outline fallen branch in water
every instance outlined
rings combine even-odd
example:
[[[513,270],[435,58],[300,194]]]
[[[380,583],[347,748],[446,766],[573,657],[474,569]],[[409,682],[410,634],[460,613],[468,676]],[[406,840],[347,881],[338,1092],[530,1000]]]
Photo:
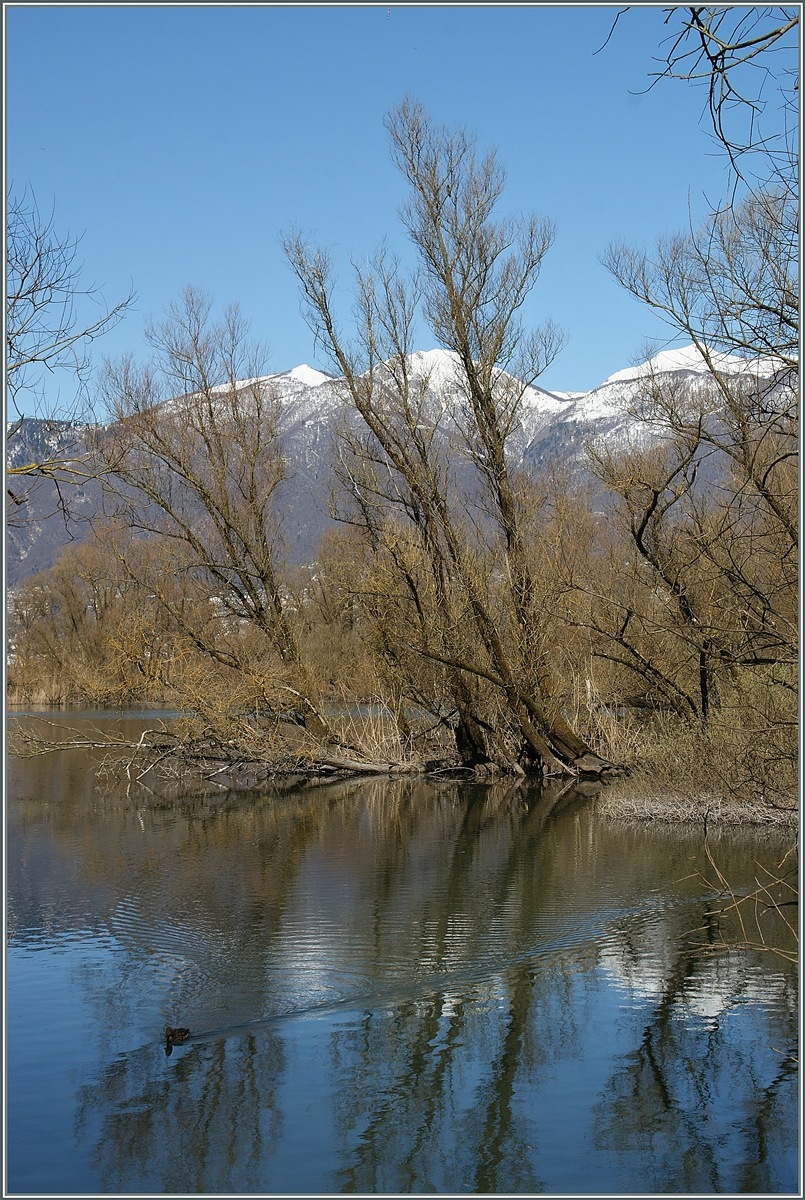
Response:
[[[388,774],[401,769],[400,765],[388,763],[370,763],[327,755],[322,755],[313,761],[313,767],[330,767],[337,770],[359,773]],[[411,769],[417,769],[420,764],[413,764]]]
[[[104,732],[93,728],[91,735],[61,723],[39,718],[39,723],[61,731],[68,730],[73,736],[61,739],[46,738],[21,724],[9,731],[8,753],[21,758],[29,758],[64,750],[77,749],[94,750],[124,749],[141,750],[154,746],[146,740],[150,736],[171,737],[164,729],[145,729],[137,742],[115,732]]]
[[[727,900],[723,905],[709,909],[705,915],[709,922],[714,917],[721,941],[698,944],[700,949],[712,951],[740,949],[768,952],[789,962],[798,963],[798,924],[796,918],[790,920],[788,910],[798,909],[798,878],[797,845],[791,846],[773,872],[756,862],[765,879],[755,878],[756,888],[741,894],[734,888],[717,864],[710,847],[705,826],[704,848],[707,859],[716,877],[715,882],[700,871],[696,873],[706,884]],[[785,936],[771,941],[761,922],[765,916],[780,921],[777,932]],[[724,933],[720,922],[731,917],[736,921],[739,932],[736,937]],[[693,931],[688,936],[707,930],[712,937],[712,923]],[[779,941],[789,941],[789,946],[781,945]],[[793,856],[793,864],[786,865]]]
[[[432,770],[453,769],[450,760],[373,761],[344,756],[321,750],[304,737],[296,748],[273,739],[254,737],[251,745],[244,745],[240,739],[221,740],[209,735],[194,736],[187,731],[175,732],[162,727],[144,729],[136,741],[115,731],[102,731],[94,728],[89,732],[42,718],[40,724],[71,736],[52,738],[40,731],[20,724],[9,735],[9,752],[16,757],[30,758],[66,750],[103,751],[106,759],[104,770],[116,766],[129,780],[136,768],[135,782],[141,782],[145,776],[161,767],[173,775],[196,771],[209,779],[228,771],[247,771],[256,769],[274,774],[317,774],[334,771],[360,775],[422,774]],[[107,757],[124,752],[124,756],[110,762]]]

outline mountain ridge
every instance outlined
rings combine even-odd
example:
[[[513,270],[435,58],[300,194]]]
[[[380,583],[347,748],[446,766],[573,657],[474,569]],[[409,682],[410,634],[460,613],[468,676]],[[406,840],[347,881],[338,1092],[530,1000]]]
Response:
[[[588,437],[626,439],[636,420],[628,411],[644,376],[651,373],[703,381],[708,375],[707,364],[694,345],[663,351],[642,364],[617,371],[588,393],[552,392],[535,385],[524,388],[517,426],[509,442],[513,462],[537,474],[556,460],[577,466]],[[329,456],[335,418],[342,408],[343,380],[306,364],[301,364],[289,370],[237,383],[239,391],[257,383],[274,387],[282,408],[281,433],[293,472],[284,486],[283,523],[290,561],[309,562],[322,531],[333,523],[327,514],[327,495],[330,481]],[[54,485],[44,481],[25,506],[27,518],[7,529],[7,584],[13,588],[29,575],[51,566],[64,544],[88,536],[92,513],[99,508],[99,485],[90,481],[70,493],[77,519],[66,523],[59,511]],[[83,427],[64,422],[39,422],[28,418],[7,449],[7,466],[14,466],[81,441]],[[435,395],[460,397],[457,375],[458,356],[444,348],[413,352],[409,362],[409,373]],[[763,379],[775,375],[773,359],[748,359],[722,354],[713,357],[717,369],[727,374],[754,372]]]

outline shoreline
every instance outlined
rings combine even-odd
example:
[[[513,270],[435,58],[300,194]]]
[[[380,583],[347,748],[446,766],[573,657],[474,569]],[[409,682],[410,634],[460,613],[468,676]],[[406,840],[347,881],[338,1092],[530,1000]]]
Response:
[[[324,753],[312,761],[306,754],[292,753],[268,761],[246,757],[227,761],[214,752],[201,752],[196,760],[184,758],[179,747],[173,783],[182,777],[186,783],[204,786],[206,781],[235,792],[303,780],[308,785],[386,778],[389,782],[405,779],[436,783],[461,782],[489,787],[504,785],[508,789],[534,786],[595,800],[596,813],[606,819],[634,825],[693,825],[714,828],[763,828],[796,833],[799,827],[799,806],[794,792],[788,804],[761,803],[708,791],[676,791],[658,788],[656,779],[598,777],[582,772],[578,776],[546,777],[493,766],[465,767],[450,755],[411,762],[369,762]],[[146,746],[102,737],[97,741],[79,739],[74,748],[116,753],[133,751],[147,774],[147,762],[140,757]],[[6,714],[11,718],[69,717],[71,710],[66,708],[15,710],[9,703]],[[70,748],[69,741],[50,743],[46,737],[33,756]],[[167,745],[148,747],[161,760],[173,757]],[[130,709],[104,710],[109,717],[124,718],[132,714]],[[151,709],[148,715],[173,717],[176,710]],[[16,757],[12,737],[6,751]]]
[[[722,828],[742,828],[753,827],[797,831],[799,827],[799,808],[795,803],[790,807],[781,807],[765,804],[754,804],[711,796],[685,796],[676,794],[652,795],[607,794],[605,789],[599,796],[597,810],[601,816],[626,823],[645,824],[694,824]]]

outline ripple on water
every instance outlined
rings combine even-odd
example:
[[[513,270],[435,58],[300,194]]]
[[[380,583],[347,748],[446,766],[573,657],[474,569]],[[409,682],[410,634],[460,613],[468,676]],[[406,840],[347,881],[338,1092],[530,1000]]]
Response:
[[[718,1162],[718,1191],[743,1178],[773,1193],[795,1178],[796,1121],[779,1053],[793,1037],[794,969],[765,966],[744,952],[717,961],[685,948],[684,932],[699,926],[712,901],[690,877],[701,836],[616,829],[577,809],[551,819],[497,791],[400,783],[228,797],[216,806],[192,796],[167,799],[101,794],[87,781],[48,784],[23,770],[10,797],[9,910],[15,932],[9,952],[9,1014],[15,1063],[9,1082],[18,1180],[36,1175],[43,1122],[60,1150],[31,1191],[57,1192],[70,1154],[76,1193],[359,1192],[466,1191],[685,1193],[678,1165],[692,1164],[687,1193],[700,1191],[696,1164]],[[722,846],[724,869],[737,886],[752,878],[756,844],[743,849]],[[165,1024],[190,1027],[192,1037],[168,1058],[161,1043]],[[749,1152],[759,1118],[773,1148],[759,1167]],[[719,1095],[703,1116],[701,1097]],[[180,1132],[165,1146],[164,1128]],[[770,1101],[759,1115],[760,1090]]]

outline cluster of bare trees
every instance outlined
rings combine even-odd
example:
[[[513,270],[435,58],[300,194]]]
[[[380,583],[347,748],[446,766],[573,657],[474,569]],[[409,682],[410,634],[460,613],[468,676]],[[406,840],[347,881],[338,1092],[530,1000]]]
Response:
[[[130,358],[108,366],[101,385],[113,422],[97,439],[96,454],[105,479],[109,513],[116,523],[143,536],[153,552],[138,564],[123,554],[122,565],[143,591],[155,597],[188,642],[214,662],[273,687],[290,688],[308,718],[315,719],[299,648],[282,600],[282,550],[276,496],[288,470],[279,442],[279,406],[260,374],[264,374],[261,349],[250,341],[248,328],[235,307],[227,311],[221,324],[210,323],[210,301],[190,288],[165,322],[147,331],[155,355],[149,366],[137,367]]]
[[[527,336],[516,319],[553,237],[547,221],[499,222],[493,213],[504,181],[492,154],[480,160],[468,135],[435,129],[420,106],[406,101],[388,120],[393,152],[413,191],[405,222],[422,259],[422,272],[409,290],[387,254],[358,276],[359,346],[347,350],[332,313],[327,258],[291,234],[285,248],[303,286],[313,324],[340,369],[348,409],[338,448],[337,469],[364,570],[343,584],[379,657],[381,679],[405,728],[408,709],[453,729],[460,762],[554,771],[605,768],[563,713],[546,636],[539,546],[534,534],[535,496],[526,479],[512,471],[506,454],[525,389],[551,359],[560,341],[550,325]],[[279,413],[238,313],[231,311],[220,325],[210,324],[208,302],[190,290],[164,323],[148,332],[155,356],[146,368],[127,360],[108,367],[101,386],[113,423],[98,436],[94,460],[107,489],[109,518],[139,536],[118,551],[118,570],[160,608],[184,642],[211,662],[251,681],[262,708],[275,716],[293,709],[313,736],[345,749],[328,726],[295,622],[290,619],[276,499],[287,469],[279,442]],[[436,400],[410,372],[414,310],[420,299],[436,337],[456,353],[459,366],[451,393]]]
[[[166,615],[135,583],[116,558],[121,536],[106,528],[101,538],[73,545],[48,572],[30,577],[14,596],[10,618],[10,697],[57,704],[71,698],[88,701],[95,705],[123,705],[158,694],[167,663],[176,659],[175,628],[166,619]],[[142,554],[146,547],[132,547]]]
[[[356,277],[357,340],[348,346],[333,308],[331,273],[327,256],[294,232],[285,239],[285,250],[300,281],[311,325],[344,380],[344,398],[357,417],[341,435],[337,469],[353,525],[372,554],[372,576],[365,584],[368,607],[385,655],[417,707],[454,714],[457,747],[467,766],[489,761],[559,770],[583,760],[590,770],[605,766],[571,727],[556,700],[556,690],[542,628],[543,595],[536,577],[539,548],[529,535],[534,495],[528,481],[512,470],[507,453],[524,392],[556,354],[561,339],[550,325],[526,334],[517,315],[534,284],[554,233],[548,222],[535,218],[514,222],[495,218],[504,179],[492,153],[479,160],[473,140],[464,133],[435,128],[419,105],[406,100],[387,120],[392,153],[412,192],[402,218],[420,258],[420,270],[407,285],[397,263],[384,251]],[[457,367],[449,394],[429,404],[427,382],[410,376],[414,316],[419,301],[435,338],[457,356]],[[416,659],[431,667],[424,674]]]
[[[208,718],[220,745],[248,741],[252,753],[287,753],[290,726],[297,729],[296,749],[318,763],[374,760],[364,741],[346,735],[335,701],[381,699],[408,758],[527,772],[607,774],[618,755],[600,736],[595,713],[658,712],[678,730],[698,729],[697,753],[706,760],[717,738],[743,730],[733,757],[744,784],[785,794],[796,760],[798,247],[795,179],[778,155],[769,178],[746,187],[694,229],[659,242],[654,253],[613,245],[605,263],[619,283],[695,347],[707,369],[695,384],[646,370],[640,381],[631,443],[590,445],[587,463],[596,499],[553,475],[537,480],[515,466],[510,452],[525,392],[556,354],[563,339],[550,323],[527,331],[520,317],[554,237],[550,221],[498,216],[504,176],[493,152],[482,156],[467,132],[437,127],[418,103],[407,99],[386,118],[392,155],[410,190],[402,218],[418,260],[410,278],[386,247],[354,275],[355,321],[348,337],[337,312],[330,256],[294,229],[283,240],[313,331],[341,379],[343,415],[333,449],[334,509],[346,533],[328,541],[304,579],[286,568],[282,532],[282,487],[290,469],[282,446],[282,414],[264,376],[263,357],[236,308],[214,323],[208,300],[191,288],[148,335],[154,355],[145,367],[128,358],[106,367],[100,391],[112,421],[95,439],[90,469],[105,482],[107,531],[92,551],[24,590],[17,620],[19,679],[47,660],[51,674],[65,673],[55,648],[68,642],[106,665],[122,690],[143,678]],[[663,72],[678,76],[683,53],[711,63],[715,132],[725,139],[722,106],[737,95],[729,79],[753,32],[738,22],[732,42],[712,51],[725,28],[717,13],[693,8]],[[452,379],[430,380],[413,369],[419,316],[456,361]],[[139,622],[148,620],[149,663],[123,647],[133,595]],[[97,556],[104,558],[112,591],[95,597]],[[762,35],[774,45],[791,31],[788,17]],[[57,622],[72,622],[73,634],[52,636]],[[587,708],[577,705],[581,678],[586,680]]]

